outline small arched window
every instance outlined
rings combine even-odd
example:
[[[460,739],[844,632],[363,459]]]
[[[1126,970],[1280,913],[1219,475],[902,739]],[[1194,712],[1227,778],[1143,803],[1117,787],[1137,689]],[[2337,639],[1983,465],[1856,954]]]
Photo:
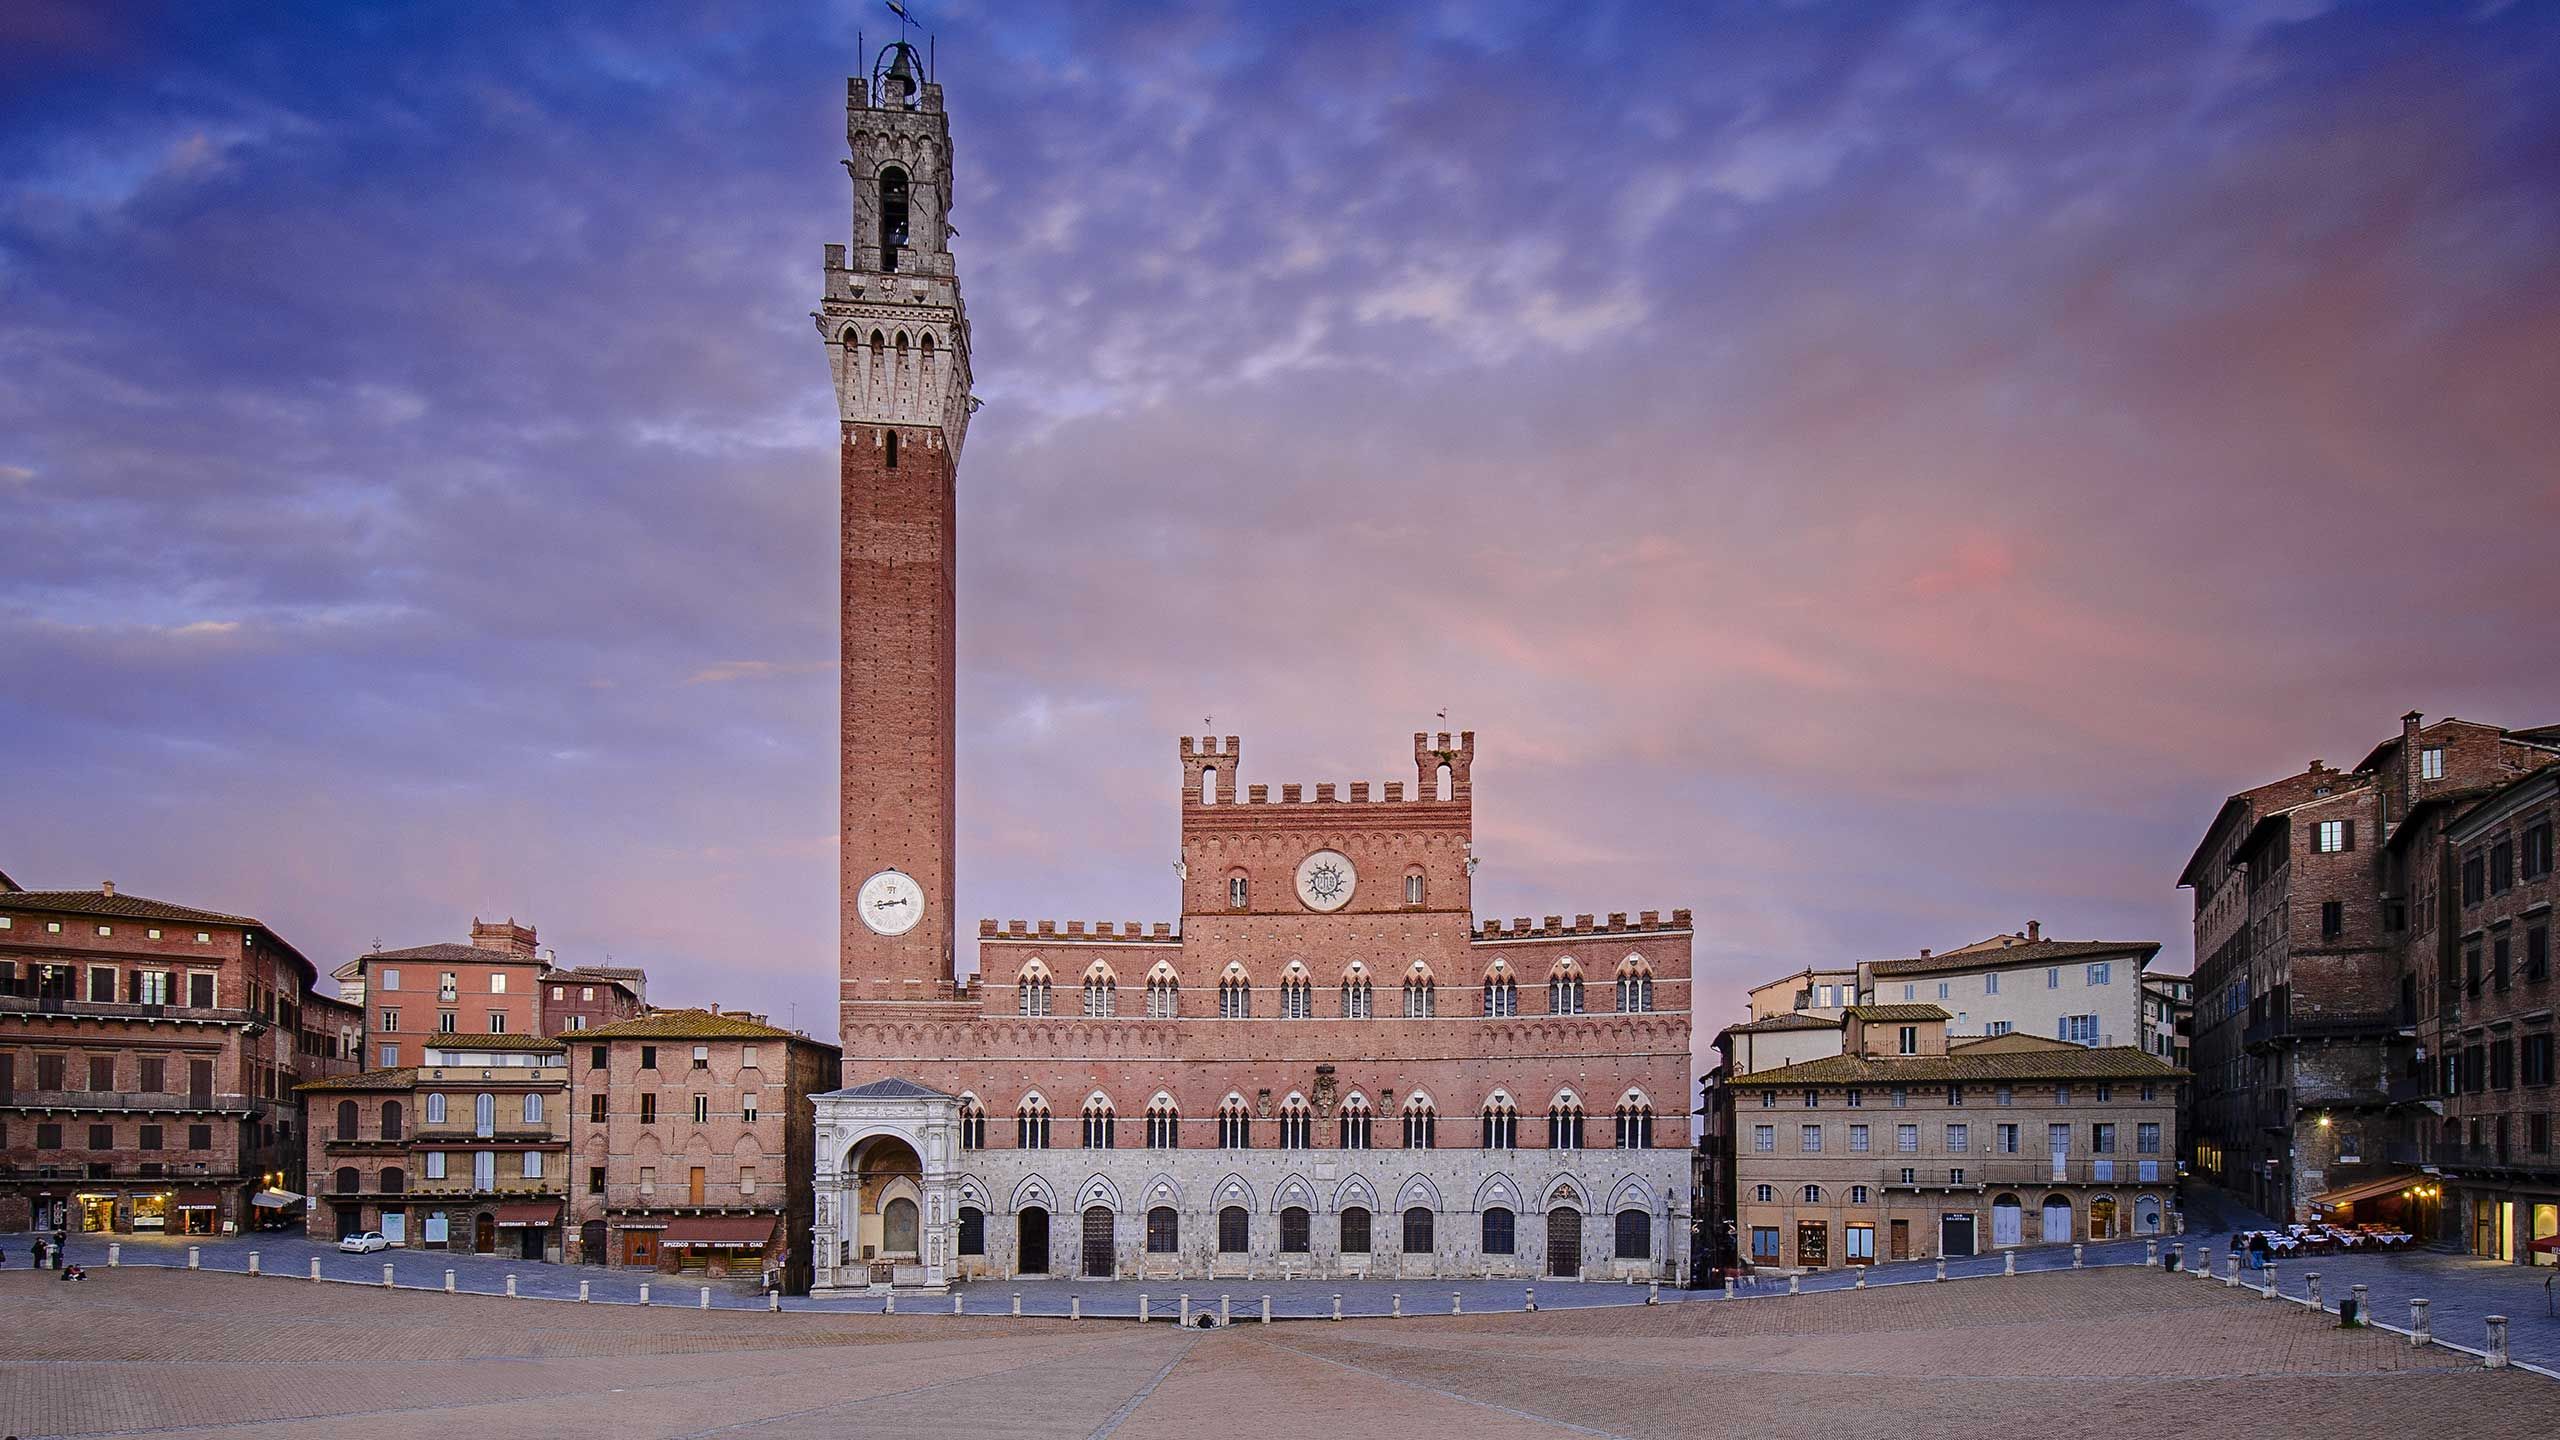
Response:
[[[1806,1184],[1801,1191],[1803,1203],[1812,1204],[1819,1204],[1822,1199],[1822,1190],[1818,1184]]]
[[[1517,1112],[1507,1095],[1498,1093],[1487,1102],[1482,1115],[1483,1149],[1517,1149]]]
[[[359,1174],[356,1167],[339,1167],[334,1176],[334,1189],[336,1193],[347,1194],[357,1193],[361,1188]]]
[[[475,1096],[474,1105],[475,1136],[483,1138],[492,1136],[494,1132],[494,1094],[480,1093]]]
[[[1218,1249],[1222,1254],[1243,1254],[1249,1249],[1250,1226],[1248,1211],[1243,1207],[1231,1205],[1220,1209],[1218,1224]]]
[[[1248,878],[1240,873],[1229,877],[1228,884],[1228,901],[1231,909],[1242,910],[1248,908],[1249,888]]]
[[[1116,1117],[1108,1099],[1100,1094],[1088,1098],[1082,1116],[1084,1149],[1113,1149],[1116,1138]]]
[[[1496,961],[1487,971],[1483,982],[1484,1014],[1489,1017],[1509,1017],[1518,1015],[1518,1001],[1517,982],[1506,962]]]
[[[337,1108],[336,1123],[337,1139],[344,1141],[359,1139],[359,1107],[353,1099],[341,1100]]]
[[[883,446],[884,454],[884,468],[891,470],[897,469],[899,464],[900,434],[895,428],[885,430]],[[900,336],[899,347],[902,357],[905,347],[904,336]]]
[[[379,1189],[385,1194],[398,1194],[405,1193],[405,1169],[398,1167],[387,1167],[380,1174]]]
[[[398,1100],[383,1102],[380,1113],[382,1139],[397,1140],[403,1138],[404,1124],[404,1107]]]
[[[441,1092],[430,1092],[426,1098],[425,1124],[443,1124],[447,1117],[447,1097]]]
[[[1407,1208],[1403,1215],[1403,1251],[1407,1254],[1430,1254],[1434,1249],[1434,1214],[1428,1207],[1416,1206]]]
[[[1641,956],[1631,955],[1620,962],[1616,974],[1617,1010],[1622,1013],[1650,1013],[1654,1008],[1652,976],[1649,965]]]
[[[1760,1184],[1755,1187],[1754,1199],[1760,1203],[1774,1203],[1774,1188],[1766,1184]]]
[[[1340,1148],[1348,1150],[1364,1150],[1370,1148],[1372,1115],[1367,1100],[1356,1093],[1346,1100],[1338,1117]]]
[[[1436,982],[1426,963],[1416,962],[1408,971],[1404,981],[1403,994],[1403,1012],[1406,1018],[1429,1018],[1436,1015]]]
[[[1428,1097],[1418,1093],[1408,1098],[1404,1110],[1404,1148],[1425,1150],[1435,1148],[1436,1134],[1436,1114]]]
[[[985,1149],[987,1116],[984,1107],[974,1095],[964,1094],[960,1102],[961,1143],[964,1150]]]
[[[1515,1214],[1508,1208],[1496,1206],[1482,1212],[1482,1250],[1487,1256],[1513,1254],[1515,1243]]]
[[[1425,878],[1422,871],[1416,869],[1408,872],[1405,882],[1405,903],[1410,907],[1420,907],[1425,901]]]
[[[879,177],[879,201],[881,269],[893,273],[899,269],[898,252],[909,244],[910,210],[909,181],[904,169],[892,166],[882,168]]]
[[[1366,1207],[1352,1206],[1344,1209],[1340,1216],[1340,1253],[1347,1255],[1368,1255],[1371,1250],[1371,1213]]]
[[[1146,1218],[1146,1249],[1148,1254],[1173,1254],[1179,1252],[1179,1220],[1177,1211],[1171,1206],[1157,1206],[1149,1209]]]
[[[1578,1150],[1582,1148],[1584,1111],[1578,1100],[1568,1093],[1558,1097],[1551,1105],[1549,1116],[1549,1148],[1557,1150]]]
[[[1311,1127],[1312,1113],[1304,1099],[1294,1093],[1284,1102],[1280,1116],[1281,1149],[1308,1150],[1312,1142]]]
[[[1342,1013],[1345,1018],[1368,1019],[1373,1017],[1371,978],[1366,968],[1357,961],[1344,974],[1341,987]]]
[[[1179,1147],[1179,1110],[1169,1095],[1160,1093],[1150,1104],[1145,1116],[1146,1144],[1149,1149],[1170,1149]]]
[[[1850,1192],[1850,1203],[1857,1205],[1865,1205],[1870,1203],[1870,1188],[1862,1184],[1852,1186]]]
[[[1251,1009],[1250,999],[1251,989],[1249,977],[1240,966],[1231,964],[1219,980],[1219,1014],[1221,1019],[1241,1019],[1250,1017]]]
[[[1279,1248],[1283,1254],[1308,1254],[1311,1250],[1311,1215],[1305,1207],[1291,1206],[1281,1210]]]
[[[1017,1144],[1019,1148],[1044,1150],[1050,1147],[1050,1111],[1044,1100],[1035,1093],[1025,1098],[1017,1114]]]

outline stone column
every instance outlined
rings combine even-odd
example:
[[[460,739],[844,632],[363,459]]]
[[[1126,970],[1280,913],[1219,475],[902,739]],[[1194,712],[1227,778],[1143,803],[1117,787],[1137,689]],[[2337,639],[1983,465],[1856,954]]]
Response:
[[[2508,1317],[2501,1315],[2485,1316],[2487,1339],[2485,1364],[2487,1368],[2498,1369],[2509,1368]]]
[[[2430,1306],[2429,1299],[2413,1297],[2410,1302],[2411,1318],[2411,1328],[2410,1342],[2413,1348],[2425,1346],[2432,1341]]]
[[[2306,1272],[2306,1284],[2310,1306],[2316,1310],[2324,1309],[2321,1286],[2321,1277],[2319,1272]]]

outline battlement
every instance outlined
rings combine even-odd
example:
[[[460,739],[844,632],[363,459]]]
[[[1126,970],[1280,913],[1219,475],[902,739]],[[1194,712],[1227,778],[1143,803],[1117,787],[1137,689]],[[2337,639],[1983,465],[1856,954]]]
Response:
[[[1139,922],[1026,920],[1014,919],[1001,922],[991,919],[981,919],[979,931],[980,940],[1029,941],[1040,943],[1084,942],[1181,944],[1181,938],[1168,921],[1143,925]]]
[[[1648,910],[1639,913],[1631,924],[1627,912],[1611,912],[1604,923],[1598,923],[1592,914],[1575,914],[1569,926],[1561,915],[1550,915],[1535,923],[1527,916],[1504,921],[1490,918],[1480,921],[1475,940],[1532,939],[1644,934],[1691,930],[1693,913],[1687,908],[1674,908],[1666,921],[1661,912]]]
[[[1474,738],[1472,732],[1459,732],[1453,745],[1449,732],[1413,734],[1416,772],[1410,797],[1404,781],[1281,784],[1276,802],[1269,784],[1238,785],[1242,746],[1238,736],[1181,737],[1178,750],[1184,767],[1183,802],[1185,806],[1391,804],[1414,802],[1458,802],[1470,799]]]

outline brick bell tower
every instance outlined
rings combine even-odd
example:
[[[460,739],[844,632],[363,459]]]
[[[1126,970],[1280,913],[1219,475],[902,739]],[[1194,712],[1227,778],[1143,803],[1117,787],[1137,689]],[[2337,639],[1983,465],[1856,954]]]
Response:
[[[969,330],[947,240],[952,155],[942,93],[913,47],[900,40],[879,50],[869,77],[848,81],[847,127],[853,244],[825,246],[823,303],[815,315],[839,396],[841,513],[840,979],[848,1035],[856,1005],[944,999],[954,978],[955,644],[955,477],[970,409]]]

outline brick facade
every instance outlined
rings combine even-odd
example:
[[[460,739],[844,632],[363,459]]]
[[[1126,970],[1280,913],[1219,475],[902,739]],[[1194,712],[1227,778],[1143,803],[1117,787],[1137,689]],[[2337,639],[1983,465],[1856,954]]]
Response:
[[[111,884],[96,891],[33,892],[0,887],[0,1231],[39,1228],[217,1233],[254,1226],[268,1210],[251,1202],[260,1190],[300,1190],[304,1154],[293,1096],[297,1082],[354,1069],[352,1057],[340,1053],[346,1031],[345,1007],[310,993],[318,974],[307,958],[255,920],[118,893]]]
[[[952,154],[939,86],[916,84],[893,46],[875,76],[850,84],[847,127],[855,205],[853,246],[828,245],[819,323],[839,401],[843,511],[843,1030],[847,1088],[893,1077],[922,1086],[919,1106],[958,1101],[969,1118],[956,1164],[957,1210],[929,1214],[913,1255],[947,1244],[961,1272],[1075,1268],[1090,1274],[1346,1272],[1390,1265],[1417,1273],[1675,1273],[1686,1251],[1689,912],[1476,922],[1471,908],[1473,735],[1415,736],[1410,782],[1245,786],[1236,738],[1182,742],[1180,922],[981,923],[977,978],[959,982],[952,921],[955,478],[970,403],[966,320],[946,243]],[[848,1148],[845,1174],[834,1253],[817,1256],[821,1286],[866,1276],[890,1172],[865,1172]],[[913,880],[923,919],[899,934],[864,921],[862,886],[890,869]],[[1639,1215],[1644,1243],[1629,1255],[1613,1230],[1619,1210]],[[1301,869],[1331,865],[1341,890],[1300,888]],[[1488,1132],[1489,1107],[1518,1117]],[[1623,1108],[1636,1141],[1617,1146]]]

